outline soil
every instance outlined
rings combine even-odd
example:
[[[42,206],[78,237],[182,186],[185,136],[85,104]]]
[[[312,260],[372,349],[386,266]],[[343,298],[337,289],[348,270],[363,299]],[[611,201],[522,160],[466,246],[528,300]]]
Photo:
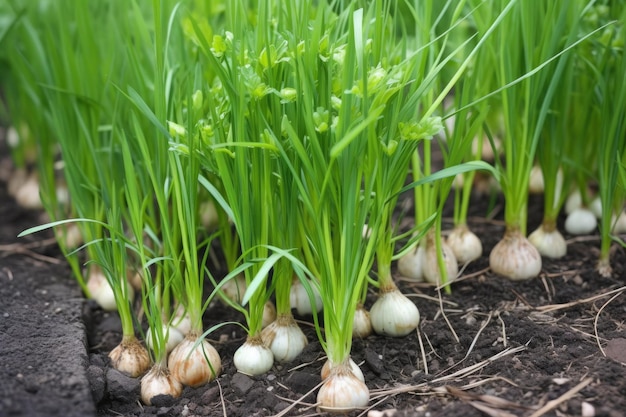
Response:
[[[626,416],[626,250],[616,245],[611,259],[614,270],[611,278],[602,278],[595,270],[599,243],[598,236],[568,237],[568,256],[559,260],[544,260],[540,277],[518,283],[494,275],[488,268],[488,254],[504,231],[501,197],[475,196],[468,225],[483,240],[484,256],[464,269],[462,278],[453,284],[449,295],[430,286],[397,279],[400,289],[416,303],[422,316],[418,331],[403,338],[372,336],[354,341],[352,357],[360,365],[371,393],[369,409],[352,412],[351,416],[552,416]],[[301,356],[292,363],[275,365],[267,374],[253,378],[236,372],[231,357],[246,338],[240,326],[223,326],[209,338],[222,357],[223,371],[217,380],[199,388],[185,388],[180,398],[158,397],[150,407],[139,402],[139,380],[130,378],[110,368],[107,354],[122,339],[118,315],[104,312],[92,302],[84,300],[57,248],[46,241],[50,236],[44,233],[17,239],[18,232],[41,222],[38,213],[19,209],[7,195],[5,183],[0,184],[0,416],[91,416],[230,416],[321,415],[314,405],[324,357],[309,317],[297,317],[310,342]],[[224,320],[242,320],[231,310],[216,302],[205,313],[205,329]],[[529,231],[541,221],[541,198],[530,198]],[[366,306],[370,306],[376,295],[371,292]]]

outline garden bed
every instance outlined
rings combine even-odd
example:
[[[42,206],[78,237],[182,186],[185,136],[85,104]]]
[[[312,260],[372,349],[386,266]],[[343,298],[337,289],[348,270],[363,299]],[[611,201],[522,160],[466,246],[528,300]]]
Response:
[[[624,416],[626,408],[626,310],[624,306],[626,266],[626,252],[617,246],[612,256],[613,278],[603,278],[595,272],[598,236],[568,237],[568,255],[559,261],[545,260],[540,277],[516,283],[490,274],[486,255],[465,269],[462,279],[452,286],[452,294],[440,294],[430,286],[398,280],[400,288],[416,302],[422,315],[419,331],[401,339],[372,336],[353,344],[353,359],[360,364],[371,392],[370,408],[350,414],[392,416],[540,416]],[[318,415],[314,404],[324,357],[309,318],[298,317],[310,343],[294,363],[276,365],[265,375],[251,378],[236,372],[231,357],[246,338],[240,326],[225,326],[209,337],[222,357],[223,371],[217,380],[199,388],[185,388],[180,399],[154,398],[152,407],[139,404],[139,380],[127,377],[109,367],[107,354],[122,338],[117,314],[104,312],[82,298],[55,245],[45,243],[50,236],[43,233],[20,239],[14,237],[21,231],[40,222],[38,213],[21,211],[7,195],[4,182],[0,186],[0,350],[3,364],[0,368],[0,415],[58,415],[147,416],[151,415],[230,416]],[[475,198],[468,225],[483,239],[484,254],[488,254],[504,231],[500,200],[488,214],[488,198]],[[205,329],[218,322],[242,319],[218,302],[205,313]],[[541,220],[541,201],[535,197],[530,201],[529,230]]]

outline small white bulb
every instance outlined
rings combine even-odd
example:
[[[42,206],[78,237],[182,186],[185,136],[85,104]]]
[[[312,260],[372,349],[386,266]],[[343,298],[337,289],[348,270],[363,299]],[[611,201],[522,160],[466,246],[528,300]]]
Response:
[[[179,303],[176,307],[174,311],[172,319],[171,324],[174,328],[184,336],[188,335],[190,333],[192,325],[190,316],[183,305]]]
[[[87,286],[90,296],[104,311],[117,311],[117,307],[113,290],[105,276],[99,268],[93,266],[89,268]],[[132,296],[134,292],[130,286],[129,287]]]
[[[433,284],[440,285],[443,283],[439,267],[437,250],[434,236],[434,232],[429,232],[426,245],[423,271],[425,280]],[[458,263],[454,254],[449,245],[442,240],[441,246],[446,270],[447,280],[448,284],[457,278],[458,270]]]
[[[580,191],[576,189],[568,195],[564,204],[564,211],[567,216],[574,210],[582,206],[582,197]]]
[[[124,337],[121,343],[112,350],[108,356],[111,362],[111,365],[117,370],[125,373],[134,378],[143,374],[149,369],[151,361],[147,349],[133,336],[131,337]]]
[[[217,351],[208,341],[204,339],[197,344],[197,335],[190,333],[171,353],[168,359],[168,367],[173,377],[186,386],[197,387],[215,379],[221,372],[222,366],[220,357]]]
[[[362,304],[359,304],[356,309],[353,322],[353,329],[352,334],[353,338],[358,338],[362,339],[367,337],[371,335],[373,330],[372,327],[370,314],[365,308]]]
[[[162,331],[165,338],[166,348],[167,353],[169,353],[184,339],[184,335],[174,327],[169,326],[166,324],[162,324]],[[145,341],[147,348],[153,349],[152,329],[148,328],[145,334]]]
[[[180,396],[183,388],[181,383],[175,378],[174,378],[166,367],[156,364],[150,370],[147,374],[142,377],[140,387],[142,402],[147,405],[151,405],[151,401],[155,396],[162,395],[169,395],[175,398]]]
[[[274,358],[277,362],[291,362],[302,352],[308,341],[306,337],[291,315],[279,315],[278,318],[262,330],[261,335],[264,344],[269,347],[273,354]]]
[[[264,307],[262,321],[262,328],[265,328],[275,321],[277,317],[277,313],[276,308],[272,301],[268,300],[265,304]]]
[[[455,227],[448,236],[446,243],[451,249],[458,263],[464,264],[479,259],[482,255],[483,249],[481,241],[467,226],[462,224]]]
[[[420,282],[424,280],[423,269],[425,258],[425,249],[422,244],[418,244],[415,249],[408,252],[397,261],[398,273],[402,276],[413,281]]]
[[[31,174],[16,192],[15,197],[16,202],[22,207],[26,209],[38,210],[43,208],[40,196],[40,190],[39,181],[37,175],[33,173]]]
[[[567,232],[573,235],[584,235],[592,233],[597,228],[597,219],[590,209],[582,207],[573,210],[566,218],[564,227]]]
[[[373,329],[377,334],[395,337],[399,337],[404,336],[412,332],[417,328],[420,318],[419,312],[415,304],[403,294],[395,287],[390,290],[381,290],[377,299],[370,310],[370,317]]]
[[[359,380],[353,373],[350,367],[346,365],[339,365],[330,369],[330,376],[326,378],[319,391],[317,397],[317,402],[321,410],[329,412],[344,413],[359,408],[367,406],[369,399],[369,390],[363,381]]]
[[[589,204],[589,208],[598,220],[602,217],[602,201],[600,197],[601,196],[596,196]]]
[[[309,286],[312,291],[314,306],[312,305],[307,292],[301,281],[296,277],[294,277],[290,290],[290,305],[292,309],[295,309],[298,315],[303,316],[309,315],[313,313],[313,311],[320,312],[323,306],[322,299],[316,285],[310,282]]]
[[[507,230],[503,238],[495,245],[490,254],[489,260],[491,269],[495,273],[513,280],[523,280],[535,277],[541,272],[542,262],[539,252],[519,230]]]
[[[534,165],[531,169],[528,187],[529,193],[534,194],[542,194],[545,188],[544,181],[543,173],[539,165]]]
[[[249,336],[245,343],[238,348],[235,353],[233,359],[234,364],[237,370],[242,373],[247,375],[254,376],[264,374],[272,368],[274,361],[274,356],[271,350],[265,345],[260,337],[252,338]]]
[[[621,234],[626,233],[626,212],[622,210],[617,216],[614,215],[612,219],[613,231],[613,232],[617,234]]]
[[[561,258],[567,254],[567,244],[561,233],[555,228],[549,231],[546,230],[542,224],[537,229],[530,234],[528,238],[531,243],[535,246],[540,254],[549,258],[556,259]]]

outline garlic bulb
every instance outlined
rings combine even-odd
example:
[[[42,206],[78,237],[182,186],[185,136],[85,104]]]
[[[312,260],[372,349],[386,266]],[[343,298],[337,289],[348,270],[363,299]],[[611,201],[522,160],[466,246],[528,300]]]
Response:
[[[529,235],[528,239],[533,246],[535,246],[540,254],[549,258],[556,259],[560,258],[566,255],[567,251],[567,245],[565,240],[560,232],[555,227],[547,228],[542,224],[533,232]]]
[[[514,280],[522,280],[531,278],[537,276],[541,270],[542,264],[541,256],[537,250],[521,232],[517,229],[507,229],[502,239],[495,245],[490,254],[489,260],[491,269],[495,273]]]
[[[464,264],[475,260],[481,257],[483,249],[480,239],[464,224],[460,224],[453,229],[449,235],[446,242],[452,251],[458,263]]]
[[[141,399],[144,404],[151,405],[151,399],[158,395],[169,395],[175,398],[179,397],[181,395],[183,387],[181,383],[175,378],[171,374],[165,366],[157,364],[153,366],[147,374],[142,377],[141,382]]]
[[[371,321],[370,314],[363,305],[359,303],[356,309],[353,322],[352,338],[365,338],[372,334],[372,325]]]
[[[564,226],[567,232],[573,235],[582,235],[591,233],[597,228],[597,220],[592,211],[584,207],[580,207],[573,210],[566,218]]]
[[[313,306],[306,290],[300,279],[294,277],[290,290],[290,302],[291,308],[296,310],[297,314],[301,316],[310,315],[313,311],[320,312],[323,306],[321,297],[317,288],[317,286],[312,283],[309,285],[312,291],[315,305]]]
[[[442,277],[439,269],[437,248],[435,242],[434,229],[428,232],[427,238],[423,270],[425,280],[431,283],[438,285],[442,285]],[[447,279],[448,283],[456,279],[458,271],[458,264],[454,253],[448,244],[443,241],[442,240],[441,247],[445,264]]]
[[[544,180],[543,173],[541,169],[538,165],[535,165],[531,168],[528,189],[530,194],[542,194],[544,191]]]
[[[416,305],[398,290],[394,284],[393,288],[387,289],[380,288],[378,298],[371,308],[370,313],[372,328],[377,334],[396,337],[404,336],[410,333],[416,329],[419,323],[420,315]]]
[[[573,211],[578,208],[582,207],[582,198],[581,194],[579,190],[576,190],[569,194],[564,204],[564,210],[565,214],[569,215]]]
[[[38,210],[43,208],[40,196],[39,181],[36,173],[32,173],[26,178],[24,183],[19,186],[14,195],[16,202],[22,207],[26,209]]]
[[[168,361],[168,367],[173,377],[185,385],[193,387],[197,387],[206,383],[216,378],[221,372],[222,366],[220,357],[217,351],[208,341],[204,339],[197,345],[198,335],[192,332],[170,353]]]
[[[626,212],[622,210],[617,216],[614,215],[612,219],[612,228],[613,232],[619,234],[626,233]]]
[[[170,353],[179,343],[183,341],[184,335],[178,330],[175,327],[169,326],[166,324],[162,324],[162,331],[165,338],[166,348],[167,353]],[[153,349],[152,329],[148,328],[145,334],[145,343],[148,348]]]
[[[177,330],[184,336],[188,335],[191,329],[191,319],[188,313],[183,305],[179,303],[176,307],[174,311],[172,320],[171,325]]]
[[[277,317],[277,313],[276,308],[272,301],[268,300],[265,304],[264,307],[262,321],[262,328],[265,328],[275,321]]]
[[[364,375],[362,371],[358,365],[350,358],[349,358],[348,362],[353,374],[361,381],[364,382],[365,380]],[[330,376],[331,364],[330,360],[326,360],[321,370],[320,375],[323,381]]]
[[[236,369],[240,372],[247,375],[254,376],[263,374],[270,370],[273,365],[274,360],[274,356],[272,352],[263,342],[260,336],[256,337],[248,337],[245,343],[236,350],[233,359]]]
[[[330,375],[326,378],[317,395],[317,402],[322,411],[344,413],[353,409],[367,406],[369,399],[369,390],[363,381],[359,380],[352,371],[350,366],[344,364],[340,364],[331,368]]]
[[[111,351],[108,356],[110,358],[111,364],[118,371],[123,372],[133,377],[138,377],[147,371],[151,362],[149,354],[146,348],[133,336],[123,337],[123,338],[120,344]]]
[[[602,216],[602,201],[600,197],[601,196],[596,196],[589,204],[589,209],[594,215],[599,220]]]
[[[404,277],[413,281],[420,282],[424,280],[423,271],[423,267],[425,260],[425,250],[424,245],[418,244],[415,249],[410,251],[399,259],[397,265],[398,273]]]
[[[117,307],[113,290],[111,286],[100,268],[92,264],[89,268],[88,275],[87,288],[89,292],[90,298],[94,299],[103,310],[110,311],[117,311]],[[134,291],[131,285],[126,282],[127,286],[127,298],[131,301],[134,297]]]
[[[263,329],[261,333],[261,337],[265,345],[269,347],[273,354],[274,358],[277,362],[290,362],[297,357],[308,343],[308,341],[306,337],[291,315],[279,315],[276,320]]]

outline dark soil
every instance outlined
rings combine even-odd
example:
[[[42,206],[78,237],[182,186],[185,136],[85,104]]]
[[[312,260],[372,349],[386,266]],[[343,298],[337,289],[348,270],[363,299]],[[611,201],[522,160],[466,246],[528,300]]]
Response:
[[[501,201],[495,198],[492,211],[487,197],[476,197],[468,225],[483,239],[484,257],[466,268],[462,279],[452,285],[452,294],[439,293],[429,285],[398,281],[401,290],[415,301],[422,315],[419,331],[401,339],[373,336],[353,342],[353,359],[360,364],[371,392],[370,408],[350,415],[389,416],[609,416],[626,416],[626,252],[617,245],[612,255],[613,277],[603,279],[595,270],[599,242],[597,236],[569,238],[568,255],[559,261],[545,259],[540,278],[516,283],[494,275],[488,269],[488,253],[503,233]],[[139,402],[139,379],[131,379],[109,367],[107,354],[122,338],[117,314],[106,313],[83,299],[54,245],[26,248],[28,242],[41,242],[45,234],[16,239],[18,232],[39,222],[37,214],[18,209],[0,185],[0,416],[16,415],[185,416],[273,416],[285,410],[286,415],[319,415],[314,405],[324,357],[309,318],[298,317],[310,343],[295,363],[275,365],[267,374],[252,378],[236,372],[232,360],[234,352],[246,338],[239,326],[225,326],[210,337],[222,358],[224,368],[218,380],[199,388],[185,388],[180,399],[159,398],[152,407]],[[205,314],[205,328],[228,319],[242,319],[217,302]],[[533,197],[530,204],[529,229],[536,227],[541,217],[541,200]],[[370,306],[376,296],[372,293],[368,300]]]

